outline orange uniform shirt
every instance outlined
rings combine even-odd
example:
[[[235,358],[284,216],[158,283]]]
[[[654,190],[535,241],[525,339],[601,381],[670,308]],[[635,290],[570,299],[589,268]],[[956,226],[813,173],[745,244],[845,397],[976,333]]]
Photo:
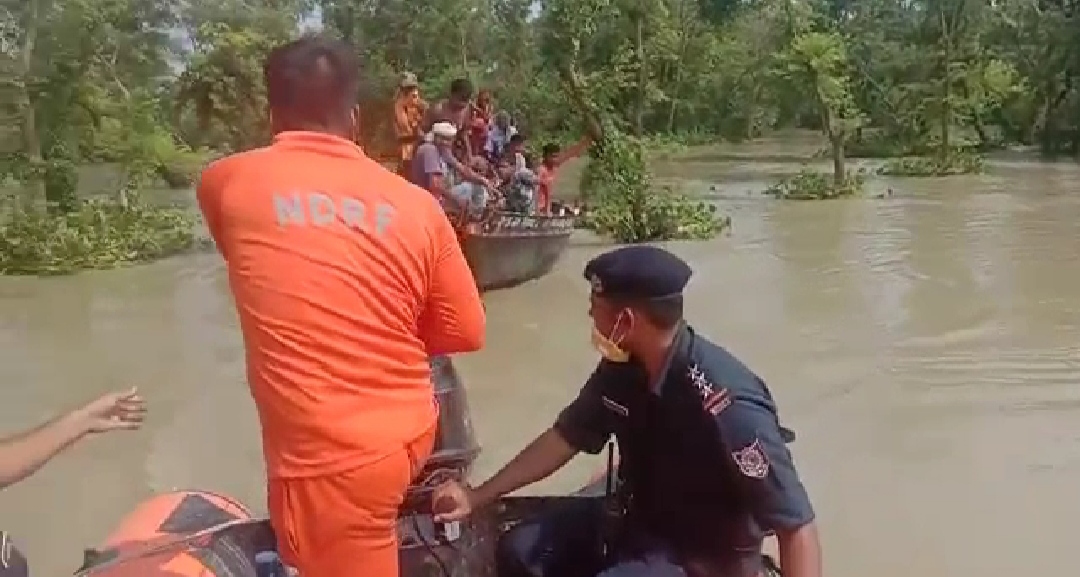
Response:
[[[220,159],[205,170],[196,192],[201,210],[226,264],[245,344],[248,379],[261,421],[265,457],[269,478],[293,478],[341,473],[402,450],[404,444],[431,429],[437,418],[427,356],[478,350],[483,344],[485,317],[477,289],[448,219],[430,193],[409,184],[364,155],[360,148],[347,140],[318,133],[290,132],[279,134],[271,146]]]

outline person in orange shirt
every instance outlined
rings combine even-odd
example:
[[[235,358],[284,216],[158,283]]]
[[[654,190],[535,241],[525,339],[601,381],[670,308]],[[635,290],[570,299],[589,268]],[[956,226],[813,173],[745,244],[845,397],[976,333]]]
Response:
[[[197,189],[199,206],[225,263],[245,345],[248,382],[260,419],[268,482],[269,512],[283,559],[306,577],[398,577],[398,559],[395,520],[409,483],[432,450],[438,413],[430,378],[429,356],[474,351],[483,346],[485,318],[478,291],[448,219],[434,197],[368,158],[355,142],[359,124],[357,62],[351,49],[338,41],[309,37],[273,49],[264,67],[273,138],[271,145],[218,160],[204,171]]]
[[[542,146],[542,161],[536,172],[538,181],[536,205],[537,212],[541,214],[551,214],[551,197],[556,171],[564,163],[579,156],[586,151],[594,139],[590,136],[586,136],[580,141],[565,150],[560,150],[557,144],[550,143]]]
[[[421,121],[426,109],[426,104],[420,97],[418,80],[415,75],[409,72],[404,72],[399,82],[398,92],[394,102],[395,124],[395,133],[398,140],[399,152],[399,161],[398,174],[406,178],[410,173],[409,164],[412,160],[415,150],[423,135],[420,130]]]

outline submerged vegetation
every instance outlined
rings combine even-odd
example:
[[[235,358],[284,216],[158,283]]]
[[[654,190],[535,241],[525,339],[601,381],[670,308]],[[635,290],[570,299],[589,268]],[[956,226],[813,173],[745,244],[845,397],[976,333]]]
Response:
[[[577,138],[583,121],[609,126],[592,155],[594,183],[583,188],[595,207],[594,226],[622,240],[711,235],[724,223],[708,207],[655,187],[638,155],[641,142],[673,155],[686,145],[719,140],[745,142],[776,129],[794,127],[820,131],[832,166],[831,176],[798,175],[774,191],[783,198],[828,198],[853,193],[857,179],[849,174],[848,157],[886,157],[883,173],[933,176],[978,171],[978,153],[1011,144],[1036,146],[1047,155],[1080,156],[1080,10],[1073,0],[793,0],[546,0],[434,0],[424,3],[347,0],[281,0],[270,3],[236,0],[23,0],[0,5],[0,181],[14,194],[4,211],[2,260],[7,272],[50,272],[137,262],[161,256],[175,242],[171,211],[129,201],[129,193],[164,186],[189,186],[207,158],[261,145],[268,137],[261,65],[269,48],[315,25],[356,45],[370,91],[363,98],[365,147],[376,156],[392,144],[388,110],[395,80],[404,69],[418,74],[429,101],[443,96],[451,79],[464,76],[489,89],[534,144]],[[85,204],[76,166],[104,161],[121,167],[124,183],[106,199]],[[90,213],[117,223],[142,218],[151,224],[88,227],[81,245],[70,231]]]
[[[979,173],[983,168],[983,159],[975,154],[959,151],[951,151],[942,156],[918,157],[904,157],[887,160],[877,172],[882,175],[927,177],[932,176],[948,176]]]
[[[603,139],[591,150],[591,160],[583,176],[582,194],[589,199],[592,207],[584,223],[587,227],[601,234],[610,236],[618,242],[629,243],[681,239],[691,240],[711,238],[730,226],[730,218],[718,215],[714,205],[690,199],[667,187],[658,187],[653,183],[645,162],[643,144],[614,130],[607,130]]]
[[[764,190],[765,195],[784,200],[824,200],[854,196],[862,191],[864,176],[862,172],[846,172],[838,182],[835,175],[826,174],[809,169],[804,169],[796,174],[771,185]]]
[[[77,200],[77,206],[65,211],[36,211],[11,215],[8,223],[0,229],[0,274],[26,274],[49,275],[64,274],[83,269],[102,269],[150,261],[191,249],[195,243],[193,218],[188,210],[150,207],[136,199],[129,199],[127,206],[110,199]]]

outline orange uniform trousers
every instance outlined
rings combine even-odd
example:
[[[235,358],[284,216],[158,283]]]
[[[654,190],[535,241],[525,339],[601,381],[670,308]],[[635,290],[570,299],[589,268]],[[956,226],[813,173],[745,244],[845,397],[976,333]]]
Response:
[[[436,430],[433,429],[380,460],[340,474],[315,477],[271,480],[268,489],[270,518],[277,537],[279,550],[285,562],[298,570],[302,577],[399,577],[396,519],[409,484],[419,473],[433,448]]]

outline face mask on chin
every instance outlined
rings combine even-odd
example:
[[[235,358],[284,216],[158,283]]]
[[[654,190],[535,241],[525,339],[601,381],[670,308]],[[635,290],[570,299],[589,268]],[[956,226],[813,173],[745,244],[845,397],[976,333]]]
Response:
[[[622,322],[623,316],[621,313],[613,326],[611,333],[612,337],[603,335],[594,325],[592,329],[591,341],[594,347],[606,361],[617,363],[627,363],[630,359],[630,353],[620,347],[621,342],[615,342],[612,338]]]

